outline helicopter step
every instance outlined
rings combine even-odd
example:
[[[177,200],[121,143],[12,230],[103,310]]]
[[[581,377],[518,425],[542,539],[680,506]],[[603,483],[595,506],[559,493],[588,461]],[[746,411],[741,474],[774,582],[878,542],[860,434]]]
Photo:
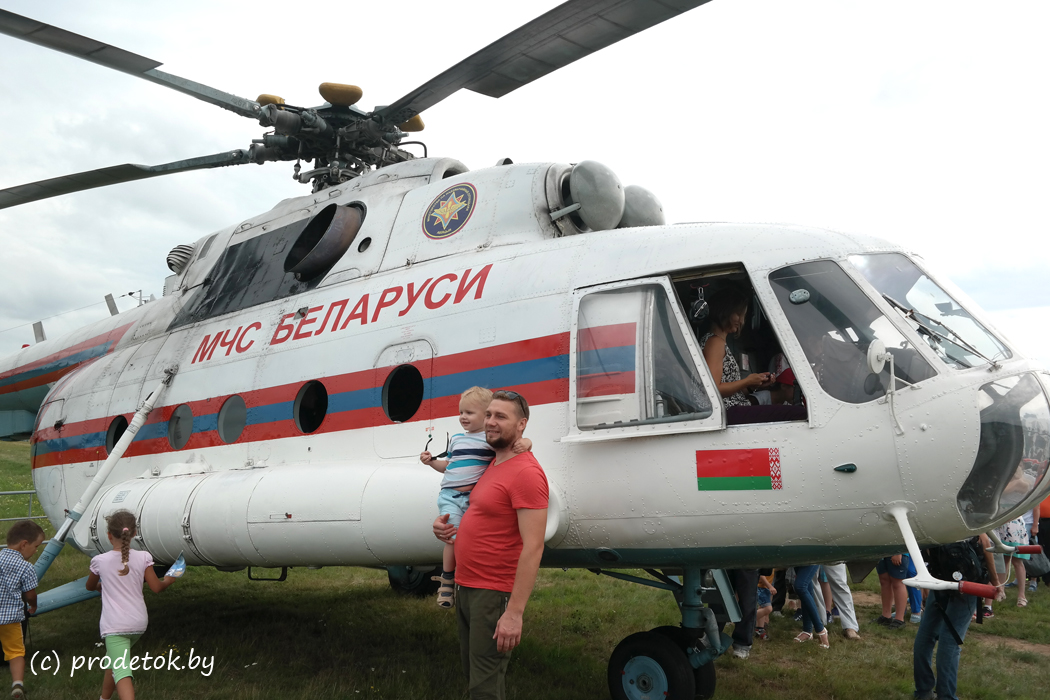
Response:
[[[741,616],[728,576],[724,570],[705,571],[698,568],[686,568],[681,576],[673,577],[661,572],[646,570],[656,581],[617,572],[598,570],[594,572],[630,582],[671,591],[676,596],[682,615],[681,627],[661,626],[647,632],[638,632],[623,639],[613,651],[608,665],[607,676],[610,693],[614,700],[646,700],[651,697],[672,700],[687,700],[713,697],[716,686],[714,660],[730,648],[731,638],[720,630],[727,621],[740,622]]]

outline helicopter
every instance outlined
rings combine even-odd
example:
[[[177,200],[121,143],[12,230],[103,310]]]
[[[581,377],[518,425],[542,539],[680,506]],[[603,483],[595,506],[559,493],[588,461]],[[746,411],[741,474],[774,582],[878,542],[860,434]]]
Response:
[[[223,568],[353,565],[387,568],[394,586],[418,588],[440,551],[429,530],[437,479],[415,459],[423,441],[454,429],[457,393],[474,384],[519,390],[535,408],[528,432],[542,447],[552,495],[543,565],[585,568],[672,591],[681,600],[683,627],[632,635],[611,654],[610,691],[624,697],[643,657],[662,668],[669,698],[714,692],[713,658],[726,649],[717,618],[733,619],[735,605],[722,568],[815,561],[872,561],[882,555],[988,530],[1045,497],[1050,420],[1047,373],[1022,355],[932,270],[900,247],[874,238],[797,227],[719,224],[665,224],[658,199],[595,163],[512,163],[474,170],[451,158],[417,157],[403,148],[421,108],[442,90],[420,89],[384,108],[361,110],[351,85],[326,86],[320,109],[223,96],[149,69],[150,77],[230,107],[274,130],[249,146],[147,173],[267,161],[314,161],[294,174],[311,192],[171,251],[162,299],[28,349],[0,362],[0,398],[38,411],[33,440],[33,479],[61,541],[97,554],[101,519],[115,508],[131,508],[142,523],[137,544],[165,562],[184,552],[190,564]],[[736,351],[757,369],[782,352],[803,391],[791,421],[725,411],[698,348],[703,295],[730,284],[748,288],[753,312]],[[596,32],[602,11],[669,11],[665,4],[573,1],[496,42],[499,47],[578,26]],[[0,207],[144,174],[141,168],[120,166],[104,173],[0,191]],[[63,50],[84,45],[46,25],[4,12],[0,31]],[[480,87],[495,62],[485,50],[443,74]],[[100,46],[92,58],[105,64],[118,51]],[[123,68],[152,65],[120,53]],[[640,568],[652,575],[644,580],[619,570]]]

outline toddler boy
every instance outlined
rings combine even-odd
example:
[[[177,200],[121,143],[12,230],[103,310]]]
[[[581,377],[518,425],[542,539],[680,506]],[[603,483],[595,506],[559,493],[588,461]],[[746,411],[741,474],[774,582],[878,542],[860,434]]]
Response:
[[[36,612],[37,595],[35,589],[38,584],[35,568],[27,562],[36,553],[44,538],[44,533],[41,527],[30,519],[15,522],[7,533],[7,547],[0,551],[0,636],[5,660],[9,661],[13,684],[11,697],[20,700],[25,698],[24,686],[25,652],[22,630],[22,622],[25,618],[23,601],[29,604],[30,615]]]

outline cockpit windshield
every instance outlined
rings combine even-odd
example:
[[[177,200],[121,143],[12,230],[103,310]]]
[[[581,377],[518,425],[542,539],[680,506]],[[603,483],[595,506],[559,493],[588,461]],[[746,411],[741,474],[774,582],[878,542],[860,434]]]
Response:
[[[894,371],[898,379],[913,384],[936,375],[932,368],[839,265],[831,261],[816,261],[783,267],[772,272],[769,277],[773,289],[823,389],[837,400],[857,404],[869,402],[884,395],[889,385],[889,364],[879,374],[871,373],[867,360],[868,348],[875,339],[881,340],[894,359]]]
[[[916,331],[944,362],[954,367],[964,369],[1010,357],[1010,351],[994,336],[908,258],[898,252],[849,256],[849,261],[887,301],[892,306],[905,317]]]

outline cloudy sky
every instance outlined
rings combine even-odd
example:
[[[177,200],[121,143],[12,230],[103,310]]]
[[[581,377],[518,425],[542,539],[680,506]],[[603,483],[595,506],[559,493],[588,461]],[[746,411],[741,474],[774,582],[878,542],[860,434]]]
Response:
[[[1020,349],[1050,365],[1050,294],[1042,279],[1050,261],[1046,206],[1050,180],[1050,104],[1046,88],[1050,62],[1050,5],[1032,0],[992,3],[963,0],[716,0],[589,57],[498,100],[462,91],[424,114],[429,151],[482,168],[507,155],[517,162],[598,160],[614,168],[625,183],[645,185],[662,199],[670,221],[735,221],[795,223],[873,235],[904,244],[962,287]],[[250,98],[267,91],[300,105],[320,104],[315,86],[324,81],[358,84],[365,92],[362,107],[388,103],[497,38],[559,3],[549,0],[369,3],[348,0],[298,6],[285,2],[62,0],[52,2],[0,0],[0,6],[163,62],[162,70]],[[160,297],[169,249],[268,209],[279,199],[307,192],[291,180],[290,162],[193,173],[100,189],[0,211],[0,357],[32,340],[31,322],[92,304],[44,322],[50,338],[107,315],[102,297],[140,289]],[[6,129],[0,150],[0,187],[126,162],[152,165],[246,146],[264,130],[253,122],[132,77],[0,35],[0,121]]]

